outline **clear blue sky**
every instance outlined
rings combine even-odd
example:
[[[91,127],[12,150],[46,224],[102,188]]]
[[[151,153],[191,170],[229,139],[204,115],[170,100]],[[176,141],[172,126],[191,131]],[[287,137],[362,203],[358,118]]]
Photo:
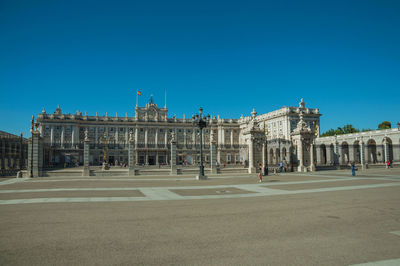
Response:
[[[206,112],[226,118],[239,118],[241,114],[249,115],[253,107],[260,114],[285,106],[297,105],[302,96],[309,107],[321,109],[321,131],[349,123],[359,128],[376,128],[381,121],[388,120],[394,126],[399,121],[400,105],[400,1],[368,0],[350,1],[248,1],[80,1],[2,0],[0,4],[0,130],[28,135],[30,116],[39,114],[44,106],[49,114],[60,104],[64,112],[73,113],[77,110],[93,115],[97,112],[133,116],[136,102],[136,89],[143,91],[139,101],[142,106],[153,92],[156,104],[164,105],[164,90],[167,89],[169,115],[190,116],[202,105]]]

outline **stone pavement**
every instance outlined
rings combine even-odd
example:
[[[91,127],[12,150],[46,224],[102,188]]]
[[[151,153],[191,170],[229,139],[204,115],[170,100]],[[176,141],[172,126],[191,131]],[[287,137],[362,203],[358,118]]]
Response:
[[[252,265],[347,265],[372,262],[397,261],[400,257],[400,236],[394,232],[400,231],[400,169],[372,169],[351,177],[349,171],[327,171],[311,173],[290,173],[265,177],[263,183],[258,183],[255,175],[234,175],[216,176],[204,181],[198,181],[191,177],[138,176],[134,177],[63,177],[27,179],[8,179],[0,182],[0,212],[1,216],[0,265],[72,265],[130,265],[134,264],[213,265],[239,264]]]

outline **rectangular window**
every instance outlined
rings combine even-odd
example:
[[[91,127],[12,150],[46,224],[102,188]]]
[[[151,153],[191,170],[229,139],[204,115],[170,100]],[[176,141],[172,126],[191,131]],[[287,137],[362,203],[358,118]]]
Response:
[[[231,155],[229,153],[227,156],[227,162],[231,162]]]

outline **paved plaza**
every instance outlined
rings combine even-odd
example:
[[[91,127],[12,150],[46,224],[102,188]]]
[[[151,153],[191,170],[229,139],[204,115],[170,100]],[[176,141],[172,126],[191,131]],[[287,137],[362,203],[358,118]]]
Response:
[[[240,265],[349,265],[370,263],[366,265],[400,265],[400,168],[389,169],[372,169],[358,172],[356,177],[352,177],[349,171],[324,171],[309,173],[287,173],[265,177],[263,182],[259,183],[256,175],[235,174],[212,176],[207,180],[198,181],[192,176],[81,177],[48,177],[29,179],[22,178],[0,179],[0,212],[1,216],[0,253],[0,265]]]

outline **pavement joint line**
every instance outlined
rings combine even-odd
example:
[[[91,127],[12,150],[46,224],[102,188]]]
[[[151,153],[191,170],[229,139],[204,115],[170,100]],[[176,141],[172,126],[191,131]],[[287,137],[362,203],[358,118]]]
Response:
[[[20,189],[4,190],[0,190],[0,194],[15,193],[31,193],[48,192],[71,191],[125,191],[144,190],[149,189],[166,190],[183,189],[188,190],[207,189],[233,187],[247,187],[256,191],[267,191],[272,190],[265,186],[273,186],[299,184],[327,183],[344,181],[341,179],[330,179],[328,180],[315,180],[283,182],[276,182],[272,183],[267,181],[267,182],[258,183],[252,184],[228,184],[220,185],[188,186],[177,186],[155,187],[125,187],[103,188],[60,188],[38,189]],[[364,179],[358,178],[350,178],[345,181],[363,180]]]
[[[188,181],[192,180],[195,181],[196,177],[194,176],[192,177],[172,178],[168,177],[164,178],[115,178],[70,178],[51,180],[34,180],[27,178],[27,180],[40,183],[43,182],[61,182],[82,181],[127,181],[131,182],[138,181]],[[213,177],[209,177],[210,180],[217,179],[223,179],[244,177],[245,178],[249,177],[250,178],[254,176],[242,176],[236,175],[238,176],[229,176]]]
[[[389,232],[398,236],[400,236],[400,231],[391,231],[393,232]],[[399,265],[400,265],[400,264],[399,263]]]
[[[400,186],[400,182],[396,182],[392,183],[352,186],[329,188],[324,188],[292,191],[278,190],[269,190],[264,192],[241,194],[228,194],[191,196],[182,196],[172,192],[165,188],[146,188],[140,191],[146,196],[144,197],[85,197],[63,198],[40,198],[24,199],[0,200],[0,205],[20,204],[37,203],[84,202],[99,202],[144,201],[169,200],[179,200],[202,199],[238,198],[243,198],[263,196],[284,195],[311,193],[321,192],[342,191],[360,189],[378,188],[383,187]],[[229,187],[228,185],[223,187]]]
[[[400,265],[400,258],[396,259],[383,260],[371,262],[364,263],[358,264],[349,265],[352,266],[396,266]]]
[[[0,185],[5,185],[12,184],[25,181],[29,179],[30,178],[14,178],[0,182]]]

